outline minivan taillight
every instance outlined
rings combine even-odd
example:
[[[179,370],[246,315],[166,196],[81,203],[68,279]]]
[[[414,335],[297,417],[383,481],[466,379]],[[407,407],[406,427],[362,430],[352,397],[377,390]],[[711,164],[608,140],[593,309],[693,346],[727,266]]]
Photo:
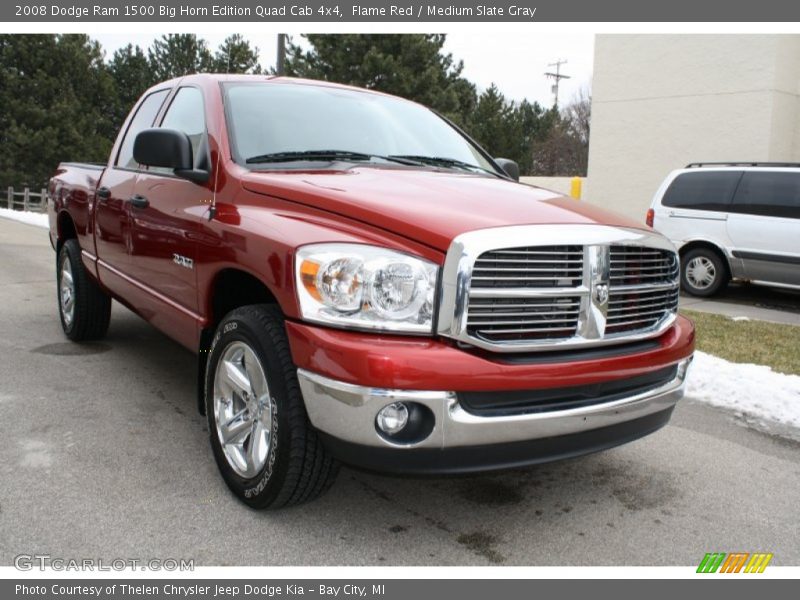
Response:
[[[646,214],[646,225],[651,228],[653,227],[654,221],[654,208],[649,208]]]

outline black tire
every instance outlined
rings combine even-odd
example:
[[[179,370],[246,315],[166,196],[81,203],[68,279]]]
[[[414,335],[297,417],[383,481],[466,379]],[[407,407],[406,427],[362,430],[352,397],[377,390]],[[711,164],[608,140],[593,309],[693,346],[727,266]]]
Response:
[[[691,295],[701,297],[710,297],[724,290],[730,280],[730,276],[727,264],[718,252],[710,248],[702,247],[690,250],[682,256],[681,265],[681,285],[684,291]],[[707,277],[706,281],[700,281],[694,274],[698,266],[702,266]]]
[[[57,296],[60,319],[64,333],[69,339],[77,342],[102,339],[106,334],[109,326],[111,310],[111,299],[98,285],[86,270],[81,259],[81,249],[77,240],[71,239],[64,242],[60,249],[57,259]],[[71,315],[65,314],[65,306],[62,300],[62,281],[67,264],[72,278],[72,304]]]
[[[275,509],[303,503],[321,495],[331,487],[338,473],[339,463],[326,451],[308,418],[291,357],[282,314],[275,305],[253,305],[235,309],[224,318],[217,328],[209,351],[204,388],[204,395],[211,445],[219,469],[227,485],[238,498],[250,507],[258,509]],[[221,435],[218,431],[214,392],[218,365],[228,349],[234,344],[241,347],[243,342],[253,352],[267,381],[270,396],[271,436],[264,466],[251,477],[244,477],[232,467],[221,442]],[[243,447],[252,441],[252,435],[242,443]]]

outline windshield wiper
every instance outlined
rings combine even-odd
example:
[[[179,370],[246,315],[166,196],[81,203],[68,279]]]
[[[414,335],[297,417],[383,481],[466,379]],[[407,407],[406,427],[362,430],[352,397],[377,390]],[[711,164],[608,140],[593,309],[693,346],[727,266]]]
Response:
[[[287,162],[307,160],[320,160],[324,161],[333,160],[349,160],[364,161],[372,159],[370,155],[358,152],[338,150],[309,150],[305,151],[291,151],[279,152],[257,155],[246,159],[246,163],[250,164],[259,163],[282,162]]]
[[[246,159],[246,164],[291,162],[302,161],[334,161],[338,160],[345,161],[372,161],[377,159],[407,165],[421,165],[420,161],[411,160],[404,157],[383,156],[353,151],[339,150],[307,150],[305,151],[291,151],[279,152],[257,155]]]
[[[418,163],[436,166],[461,168],[462,169],[472,170],[476,169],[480,171],[492,174],[498,176],[496,172],[474,164],[465,162],[454,158],[432,156],[416,155],[392,155],[386,158],[414,161]]]

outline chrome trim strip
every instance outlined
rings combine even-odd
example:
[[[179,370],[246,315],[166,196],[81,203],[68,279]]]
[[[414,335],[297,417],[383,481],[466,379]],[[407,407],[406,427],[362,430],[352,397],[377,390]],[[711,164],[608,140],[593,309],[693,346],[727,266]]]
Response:
[[[100,266],[110,273],[118,277],[127,283],[134,286],[151,297],[190,317],[199,323],[203,324],[207,321],[205,318],[159,292],[117,269],[102,259],[97,259],[98,271]],[[102,275],[99,279],[103,282]]]
[[[525,288],[480,288],[472,289],[469,296],[473,298],[544,298],[566,296],[587,296],[590,292],[589,288],[585,286],[580,286],[569,288],[541,288],[537,289]]]
[[[610,281],[610,245],[642,246],[659,250],[676,251],[672,243],[664,237],[654,232],[636,229],[592,224],[581,225],[549,224],[489,228],[465,233],[456,237],[449,247],[442,272],[442,290],[436,330],[438,334],[465,344],[496,352],[547,351],[608,345],[657,337],[672,325],[677,317],[677,313],[669,313],[652,327],[631,333],[626,332],[604,335],[607,320],[608,298],[602,303],[593,298],[594,294],[603,295],[601,288]],[[581,308],[576,336],[567,338],[547,340],[527,340],[516,342],[493,342],[467,334],[469,298],[549,298],[560,296],[581,296]],[[487,251],[518,247],[549,246],[553,245],[582,245],[584,249],[584,267],[583,284],[573,288],[471,288],[472,274],[477,258]],[[605,288],[609,296],[632,291],[663,291],[678,288],[677,282],[668,284],[618,286]]]
[[[584,431],[629,421],[674,406],[683,395],[686,375],[692,356],[680,362],[676,377],[658,388],[613,401],[580,408],[518,415],[485,417],[466,412],[460,405],[455,392],[402,390],[367,387],[335,380],[299,368],[297,374],[307,412],[314,427],[341,440],[370,447],[411,448],[444,448],[503,443],[551,437]],[[421,442],[405,445],[391,443],[376,433],[375,416],[385,405],[396,401],[418,402],[428,407],[435,415],[435,425],[431,434]]]

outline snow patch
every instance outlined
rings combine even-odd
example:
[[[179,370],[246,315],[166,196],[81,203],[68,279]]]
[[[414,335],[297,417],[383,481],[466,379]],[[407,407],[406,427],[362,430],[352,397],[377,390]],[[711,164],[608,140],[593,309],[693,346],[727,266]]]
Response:
[[[686,395],[693,399],[702,401],[715,406],[729,409],[745,418],[765,422],[774,422],[800,429],[800,376],[774,372],[769,366],[733,363],[705,353],[697,351],[687,379]]]
[[[0,208],[0,217],[47,229],[49,226],[48,214],[12,210],[5,208]]]

